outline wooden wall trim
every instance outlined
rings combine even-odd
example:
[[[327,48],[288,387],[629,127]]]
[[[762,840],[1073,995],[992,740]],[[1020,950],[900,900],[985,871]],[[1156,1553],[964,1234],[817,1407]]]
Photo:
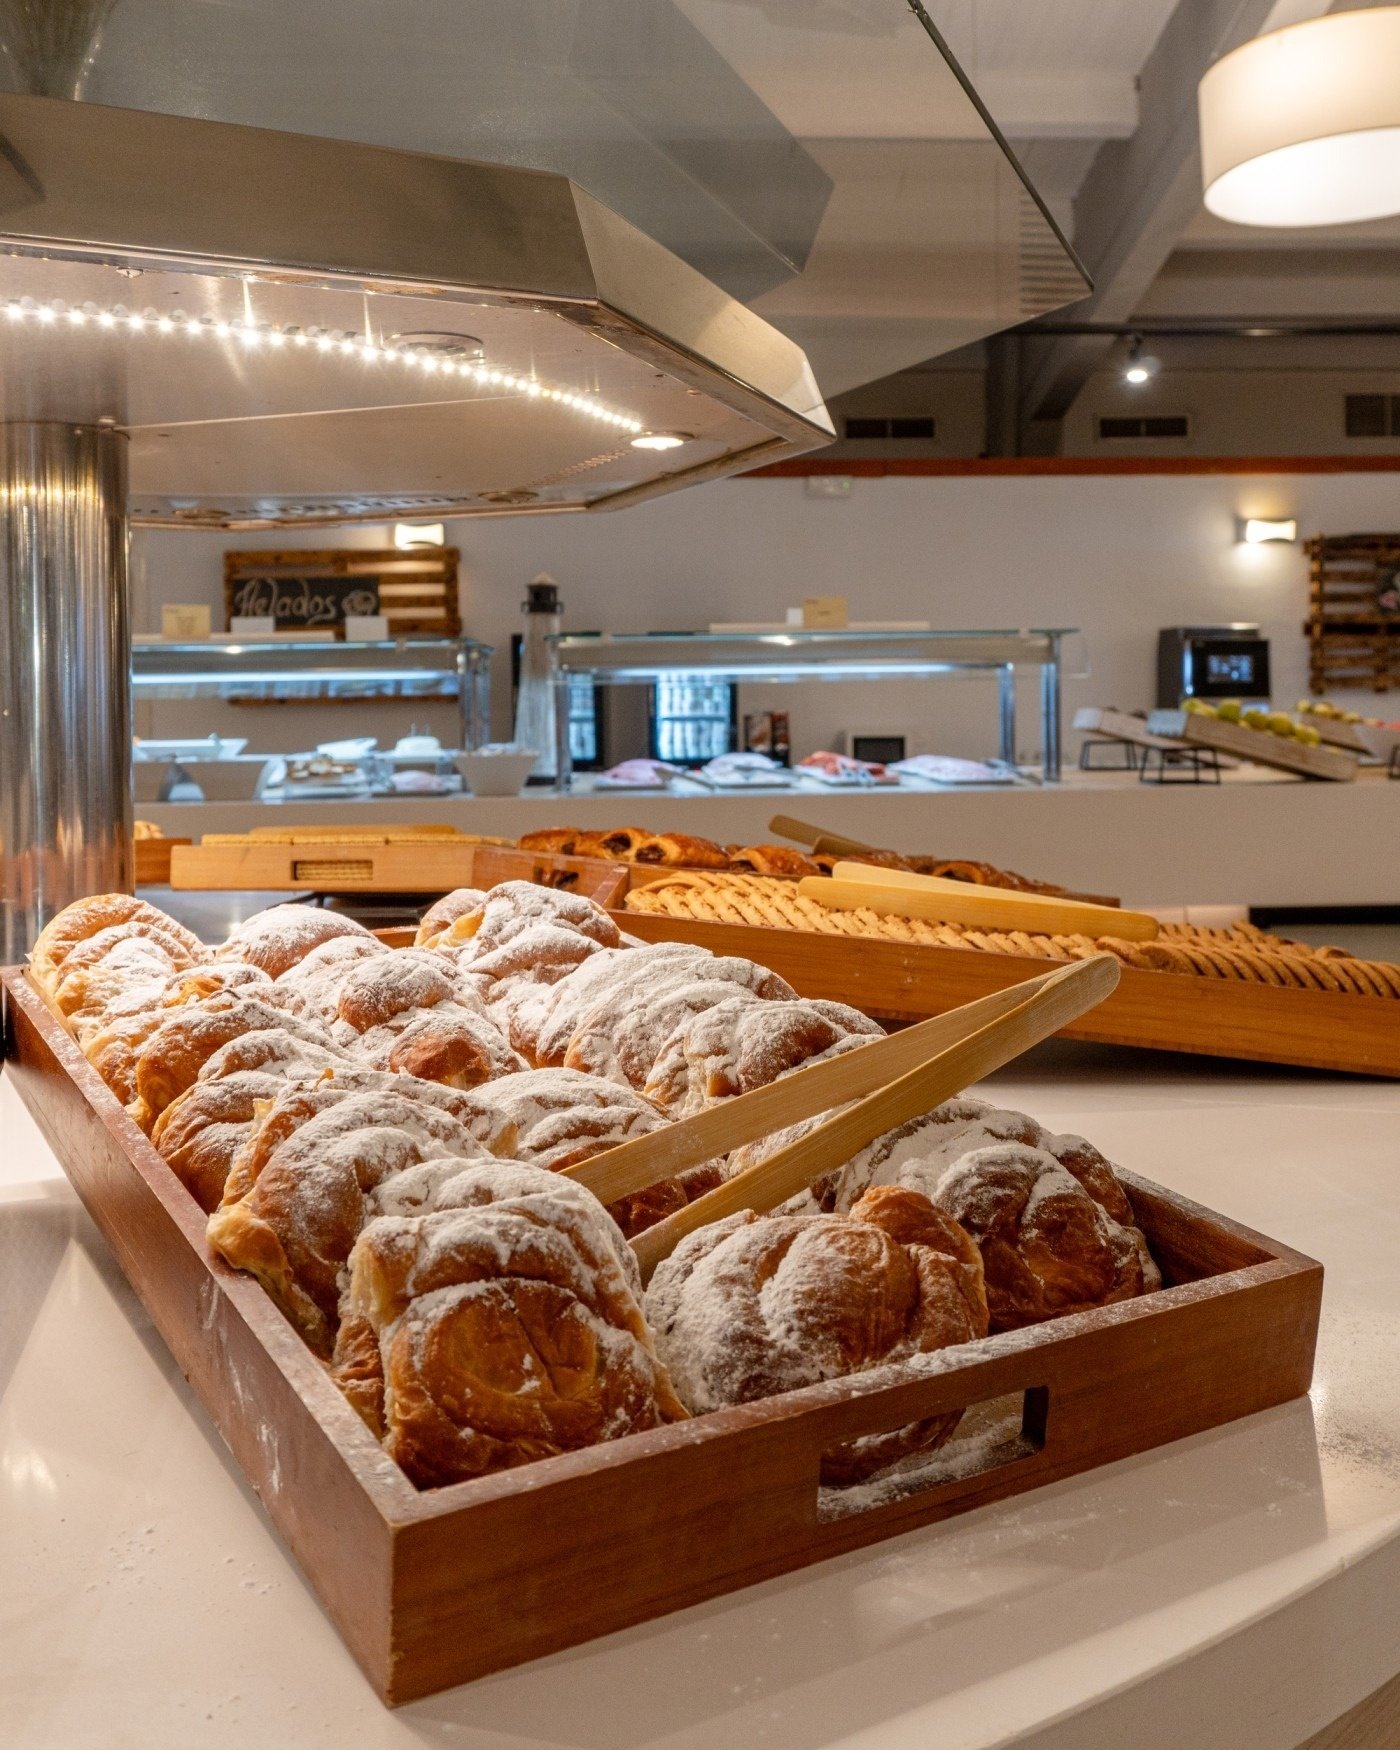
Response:
[[[1284,475],[1366,473],[1400,473],[1400,455],[1139,457],[909,458],[831,458],[821,454],[773,463],[738,476],[749,480],[824,475],[859,477],[986,477],[1200,475]]]

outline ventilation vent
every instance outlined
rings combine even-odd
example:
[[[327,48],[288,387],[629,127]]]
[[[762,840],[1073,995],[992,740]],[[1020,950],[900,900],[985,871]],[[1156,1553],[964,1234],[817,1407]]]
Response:
[[[1097,420],[1097,433],[1101,440],[1131,440],[1184,439],[1190,436],[1190,421],[1187,415],[1158,415],[1154,416],[1100,416]]]
[[[1381,394],[1350,394],[1345,397],[1345,435],[1349,438],[1373,438],[1400,437],[1400,396]]]
[[[933,440],[936,435],[936,420],[930,416],[912,417],[846,417],[843,422],[843,436],[849,441]]]

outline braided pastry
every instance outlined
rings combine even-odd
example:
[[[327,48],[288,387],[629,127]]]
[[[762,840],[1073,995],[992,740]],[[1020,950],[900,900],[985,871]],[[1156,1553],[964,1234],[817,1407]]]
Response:
[[[1183,924],[1165,924],[1155,942],[1134,942],[1110,936],[1043,935],[1017,930],[995,930],[876,914],[868,909],[830,910],[798,895],[786,881],[747,875],[679,871],[629,893],[626,908],[639,914],[757,927],[777,927],[1061,961],[1081,959],[1106,951],[1131,968],[1319,991],[1400,998],[1400,966],[1357,959],[1337,948],[1316,949],[1269,934],[1246,922],[1219,929]]]

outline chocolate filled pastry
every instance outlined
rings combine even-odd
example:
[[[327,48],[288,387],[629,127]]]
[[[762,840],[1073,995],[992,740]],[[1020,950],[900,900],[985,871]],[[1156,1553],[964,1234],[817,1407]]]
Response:
[[[705,1010],[682,1021],[657,1052],[643,1091],[673,1118],[688,1116],[717,1101],[764,1087],[794,1069],[883,1035],[883,1028],[860,1012],[839,1003],[799,998],[787,1001],[756,1002],[744,994],[721,999]]]
[[[587,831],[578,833],[574,839],[573,854],[581,857],[626,862],[634,861],[638,850],[655,836],[638,827],[622,827],[605,832]]]
[[[143,1045],[137,1057],[135,1075],[137,1096],[130,1108],[132,1117],[147,1131],[163,1110],[197,1078],[203,1066],[216,1051],[244,1033],[269,1029],[286,1031],[311,1044],[329,1047],[328,1060],[339,1054],[327,1032],[310,1022],[293,1017],[261,997],[234,990],[220,992],[173,1010]]]
[[[635,849],[630,860],[642,865],[700,868],[721,870],[729,867],[729,853],[725,847],[713,841],[692,835],[673,833],[648,835]]]
[[[219,958],[245,961],[260,968],[276,979],[320,944],[338,936],[372,937],[372,933],[353,920],[325,909],[295,904],[280,904],[255,914],[237,927],[218,951]]]
[[[519,1160],[558,1173],[630,1140],[665,1128],[667,1121],[649,1100],[616,1082],[567,1069],[553,1068],[504,1077],[480,1089],[477,1097],[484,1108],[495,1111],[515,1135],[513,1153]],[[676,1177],[668,1177],[609,1206],[609,1212],[628,1238],[680,1209],[703,1189],[713,1188],[720,1178],[718,1167],[701,1167]]]
[[[30,977],[49,995],[55,994],[61,969],[74,949],[101,931],[131,923],[144,923],[180,940],[190,961],[207,958],[208,952],[193,934],[155,907],[128,894],[105,894],[82,899],[64,908],[42,929],[29,956]]]
[[[576,842],[585,835],[582,828],[564,827],[541,830],[523,835],[516,841],[519,849],[541,853],[567,855],[575,854]]]
[[[499,1161],[443,1178],[432,1172],[426,1213],[381,1216],[366,1227],[354,1247],[332,1375],[413,1482],[425,1488],[466,1480],[684,1419],[641,1312],[637,1265],[617,1228],[589,1193],[536,1167]],[[425,1173],[409,1171],[387,1188],[394,1192]]]
[[[432,1156],[486,1161],[490,1152],[464,1121],[440,1103],[424,1097],[432,1085],[388,1077],[400,1085],[328,1098],[332,1085],[287,1089],[278,1096],[239,1151],[227,1178],[222,1205],[210,1216],[207,1232],[210,1247],[233,1267],[253,1273],[315,1352],[329,1358],[335,1336],[342,1270],[369,1213],[368,1194],[387,1177]]]
[[[440,938],[462,915],[480,910],[486,898],[485,890],[463,887],[451,891],[438,900],[424,913],[415,936],[414,946],[421,947],[438,947]]]
[[[795,879],[820,875],[824,871],[815,859],[788,846],[766,844],[740,848],[730,853],[725,867],[734,872]]]
[[[920,1194],[895,1187],[872,1189],[847,1216],[737,1213],[687,1236],[653,1276],[644,1304],[660,1355],[687,1410],[697,1414],[852,1375],[982,1337],[988,1331],[988,1307],[978,1246],[957,1223]],[[821,1479],[830,1485],[862,1481],[913,1453],[931,1451],[950,1437],[962,1413],[956,1410],[884,1434],[862,1437],[824,1456]]]
[[[943,1170],[931,1199],[974,1237],[983,1257],[992,1332],[1010,1330],[1141,1295],[1161,1286],[1161,1276],[1138,1229],[1117,1223],[1064,1166],[1046,1151],[1011,1141],[974,1149]]]

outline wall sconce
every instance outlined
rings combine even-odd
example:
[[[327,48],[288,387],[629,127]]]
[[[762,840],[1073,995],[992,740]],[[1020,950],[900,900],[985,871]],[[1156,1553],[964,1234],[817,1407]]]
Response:
[[[1252,545],[1271,543],[1293,543],[1297,541],[1297,519],[1269,519],[1236,517],[1236,542]]]
[[[442,547],[445,543],[445,528],[443,523],[409,523],[399,522],[394,524],[393,535],[395,549],[403,550],[428,547]]]

